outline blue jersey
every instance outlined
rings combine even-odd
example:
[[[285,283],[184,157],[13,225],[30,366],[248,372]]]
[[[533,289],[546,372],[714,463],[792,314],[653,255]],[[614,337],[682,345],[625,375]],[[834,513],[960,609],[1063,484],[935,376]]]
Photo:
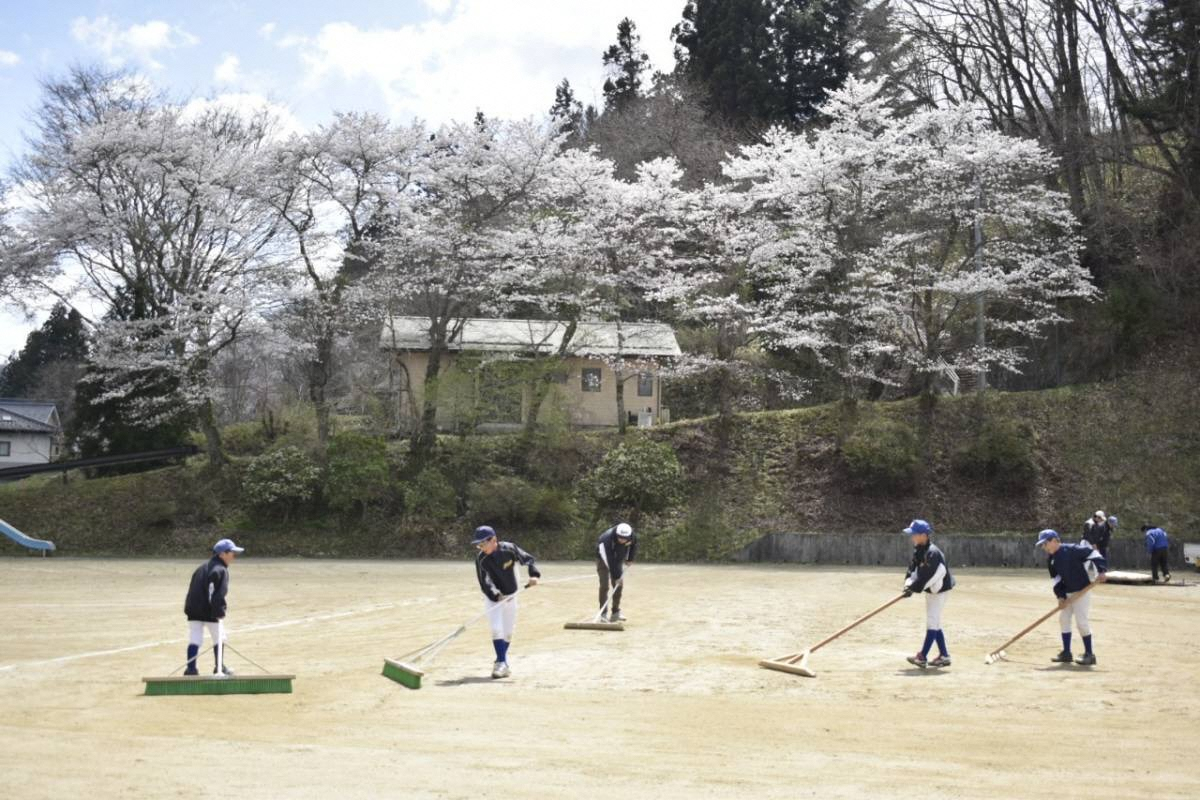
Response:
[[[1106,561],[1098,550],[1082,545],[1062,544],[1056,552],[1049,557],[1048,568],[1053,581],[1053,591],[1057,597],[1064,598],[1087,587],[1092,581],[1088,568],[1090,564],[1099,574],[1107,571]]]
[[[1169,546],[1169,541],[1167,533],[1163,529],[1155,527],[1150,529],[1145,532],[1145,540],[1147,552],[1152,553],[1158,550],[1167,549]]]

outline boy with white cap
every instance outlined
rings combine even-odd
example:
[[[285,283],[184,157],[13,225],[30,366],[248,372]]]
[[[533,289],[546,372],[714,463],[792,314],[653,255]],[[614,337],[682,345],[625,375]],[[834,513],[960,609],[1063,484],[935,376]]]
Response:
[[[1111,540],[1112,530],[1116,525],[1117,520],[1115,516],[1109,518],[1103,510],[1096,510],[1091,518],[1085,522],[1081,544],[1088,545],[1098,550],[1103,558],[1107,561],[1109,547]]]
[[[950,667],[951,661],[941,624],[941,618],[948,593],[956,585],[942,551],[930,541],[932,526],[925,520],[915,518],[903,532],[910,537],[914,550],[904,585],[904,596],[908,597],[915,593],[924,593],[926,603],[926,632],[923,645],[916,655],[907,657],[908,662],[924,670],[927,666]],[[928,653],[935,642],[938,646],[939,656],[929,662]]]
[[[620,610],[623,587],[622,580],[625,568],[632,565],[636,556],[637,543],[635,533],[629,524],[622,522],[604,531],[599,538],[596,567],[599,580],[599,604],[602,612],[606,604],[609,605],[608,619],[614,622],[626,621]],[[609,591],[613,592],[610,604],[609,600]]]
[[[223,652],[226,635],[223,623],[227,610],[227,595],[229,583],[228,567],[232,564],[237,554],[244,552],[244,548],[238,547],[231,539],[223,539],[214,544],[212,557],[193,572],[186,597],[184,610],[188,620],[189,634],[186,675],[199,675],[196,660],[206,627],[213,645],[215,666],[214,674],[224,676],[234,674],[223,663]]]
[[[515,627],[518,584],[516,566],[518,562],[526,566],[529,577],[527,586],[536,585],[541,575],[534,562],[534,557],[513,543],[498,541],[496,533],[491,526],[479,526],[474,532],[472,543],[477,549],[476,568],[479,585],[485,597],[485,606],[491,627],[492,639],[496,657],[492,672],[493,679],[510,676],[507,653]]]
[[[1048,568],[1053,581],[1053,589],[1060,607],[1060,625],[1063,649],[1052,661],[1067,664],[1072,663],[1071,640],[1071,623],[1073,618],[1083,640],[1086,653],[1074,662],[1086,666],[1092,666],[1096,664],[1092,643],[1092,632],[1089,619],[1091,593],[1080,594],[1093,580],[1105,582],[1107,565],[1099,550],[1086,545],[1062,544],[1058,533],[1050,528],[1040,532],[1037,543],[1049,556]]]

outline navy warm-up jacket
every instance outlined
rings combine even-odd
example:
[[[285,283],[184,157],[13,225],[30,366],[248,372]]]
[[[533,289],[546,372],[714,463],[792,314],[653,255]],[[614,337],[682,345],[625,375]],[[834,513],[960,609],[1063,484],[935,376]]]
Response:
[[[614,582],[622,578],[625,562],[635,562],[637,545],[636,535],[631,534],[629,543],[623,546],[618,540],[614,526],[600,535],[598,542],[598,559],[603,562]]]
[[[527,566],[530,577],[541,577],[534,561],[534,557],[511,542],[498,542],[496,550],[489,556],[480,551],[476,558],[476,569],[480,588],[489,599],[497,602],[507,595],[515,593],[519,587],[515,566],[517,562]]]
[[[218,621],[226,615],[227,607],[226,598],[229,582],[228,568],[216,554],[210,560],[199,566],[193,573],[185,601],[184,610],[188,620],[212,622]]]
[[[1054,554],[1049,557],[1048,566],[1050,575],[1053,579],[1053,589],[1056,597],[1065,598],[1070,594],[1080,591],[1092,582],[1086,566],[1091,562],[1100,574],[1107,571],[1107,563],[1098,550],[1081,545],[1069,544],[1062,544]]]
[[[929,543],[915,548],[914,553],[908,569],[907,586],[914,593],[925,591],[934,594],[950,591],[955,586],[955,580],[949,571],[944,555],[936,545]]]
[[[1147,552],[1152,553],[1157,550],[1165,549],[1169,549],[1169,541],[1167,533],[1163,529],[1155,527],[1150,529],[1145,532],[1145,540]]]

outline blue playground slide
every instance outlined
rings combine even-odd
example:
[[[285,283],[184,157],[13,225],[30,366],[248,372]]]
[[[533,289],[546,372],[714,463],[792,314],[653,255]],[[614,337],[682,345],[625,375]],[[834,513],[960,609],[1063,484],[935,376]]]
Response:
[[[0,520],[0,532],[7,536],[18,544],[31,549],[43,551],[53,551],[56,549],[54,543],[50,541],[35,539],[27,536],[11,526],[2,520]]]

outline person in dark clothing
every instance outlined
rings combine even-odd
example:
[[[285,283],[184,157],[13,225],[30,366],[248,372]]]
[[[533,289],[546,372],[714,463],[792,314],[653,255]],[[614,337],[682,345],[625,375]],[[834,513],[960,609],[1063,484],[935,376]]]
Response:
[[[1106,578],[1107,564],[1098,549],[1084,545],[1063,544],[1056,530],[1046,529],[1040,532],[1037,543],[1048,555],[1048,569],[1053,582],[1052,587],[1060,608],[1060,626],[1063,650],[1051,660],[1056,663],[1072,664],[1071,641],[1071,623],[1073,618],[1084,642],[1085,654],[1074,662],[1084,666],[1094,666],[1096,662],[1093,647],[1089,615],[1092,596],[1090,592],[1080,595],[1093,581],[1104,582]]]
[[[1147,552],[1150,556],[1153,581],[1157,583],[1159,579],[1159,574],[1161,569],[1164,582],[1169,582],[1171,578],[1169,564],[1169,538],[1165,530],[1156,526],[1143,525],[1141,529],[1144,535]]]
[[[630,525],[622,522],[604,531],[599,538],[598,543],[596,567],[599,579],[599,603],[602,613],[608,604],[608,617],[601,616],[602,621],[609,620],[613,622],[626,621],[620,610],[621,600],[624,586],[622,580],[626,569],[633,564],[636,557],[637,543],[635,533]],[[612,595],[610,603],[609,598],[610,591]]]
[[[1089,545],[1097,550],[1107,563],[1108,553],[1116,518],[1108,518],[1103,510],[1094,511],[1093,517],[1085,522],[1084,527],[1082,544]]]
[[[479,552],[476,557],[476,572],[480,588],[484,595],[485,610],[489,619],[496,658],[492,672],[492,678],[502,678],[511,675],[507,654],[515,627],[518,584],[516,564],[526,565],[529,577],[527,586],[535,586],[542,575],[535,565],[535,558],[514,543],[498,541],[496,533],[491,526],[480,526],[475,530],[472,542]]]
[[[941,617],[949,591],[954,588],[955,582],[944,556],[940,549],[929,540],[933,528],[926,520],[916,519],[902,532],[910,536],[914,549],[913,556],[909,566],[903,590],[906,597],[916,593],[923,593],[926,601],[926,630],[923,646],[915,655],[907,657],[908,662],[923,669],[927,666],[950,667],[951,661],[941,624]],[[928,653],[935,642],[938,646],[939,656],[929,662]]]
[[[244,548],[238,547],[231,539],[223,539],[214,544],[212,557],[193,572],[186,597],[184,609],[189,624],[189,638],[185,675],[199,675],[196,661],[206,628],[213,643],[215,669],[213,674],[225,676],[234,674],[224,665],[223,652],[227,634],[223,623],[227,612],[227,596],[229,584],[228,568],[233,562],[237,554],[244,552]]]

